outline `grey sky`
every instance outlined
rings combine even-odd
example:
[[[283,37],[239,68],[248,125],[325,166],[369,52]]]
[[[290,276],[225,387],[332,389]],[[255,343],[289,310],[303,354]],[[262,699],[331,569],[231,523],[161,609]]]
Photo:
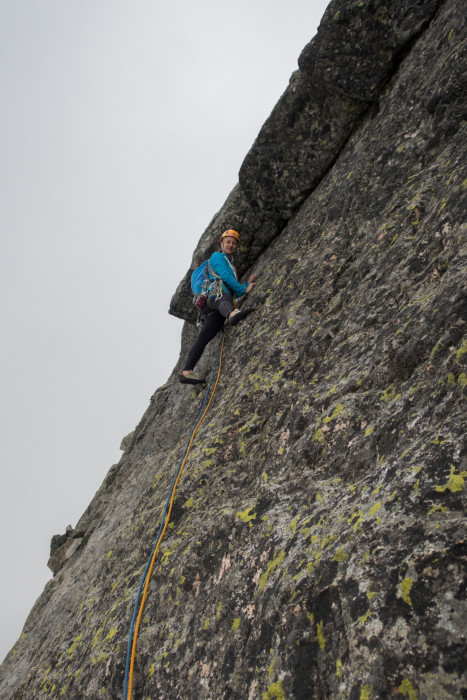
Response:
[[[110,468],[120,458],[119,441],[137,425],[155,389],[166,381],[178,357],[182,322],[167,315],[170,297],[189,266],[195,244],[238,180],[238,169],[259,130],[285,88],[301,50],[314,34],[327,2],[303,0],[172,1],[135,0],[0,0],[0,237],[1,372],[0,433],[2,447],[1,494],[0,659],[17,640],[28,613],[52,573],[46,567],[51,536],[75,525]]]

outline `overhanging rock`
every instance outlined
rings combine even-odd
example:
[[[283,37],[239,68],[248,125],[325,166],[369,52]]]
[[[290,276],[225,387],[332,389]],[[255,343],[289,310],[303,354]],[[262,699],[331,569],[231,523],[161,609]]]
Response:
[[[242,246],[237,257],[239,273],[243,274],[253,265],[261,252],[282,229],[289,218],[327,172],[351,134],[371,106],[377,103],[382,88],[397,67],[400,58],[414,39],[429,22],[442,0],[425,0],[416,4],[409,0],[370,0],[360,1],[334,0],[328,7],[315,37],[304,49],[299,59],[299,68],[292,76],[288,87],[264,125],[240,169],[239,182],[202,236],[195,251],[190,269],[180,283],[170,303],[169,313],[193,323],[196,317],[191,298],[189,279],[192,271],[217,248],[219,236],[225,228],[238,228],[242,235]]]
[[[333,0],[328,7],[315,37],[304,49],[299,59],[299,70],[293,75],[289,86],[263,127],[240,169],[240,183],[249,201],[267,211],[275,212],[287,219],[318,183],[333,162],[356,125],[372,103],[377,103],[382,87],[394,71],[401,56],[421,30],[431,18],[442,0],[426,0],[416,3],[411,0],[367,0],[363,1]]]

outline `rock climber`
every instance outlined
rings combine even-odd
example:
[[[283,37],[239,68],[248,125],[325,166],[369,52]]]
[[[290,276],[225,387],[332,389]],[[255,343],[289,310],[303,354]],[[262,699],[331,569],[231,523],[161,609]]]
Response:
[[[225,325],[234,326],[255,309],[251,308],[239,310],[234,306],[234,296],[239,297],[250,293],[254,286],[257,275],[252,273],[247,282],[243,283],[238,282],[236,269],[233,263],[233,257],[240,239],[239,233],[232,229],[227,229],[222,235],[220,241],[220,251],[213,253],[209,260],[208,271],[209,279],[207,291],[207,314],[197,338],[188,353],[186,361],[179,378],[179,382],[191,384],[202,383],[206,380],[195,375],[193,369],[200,358],[206,346]]]

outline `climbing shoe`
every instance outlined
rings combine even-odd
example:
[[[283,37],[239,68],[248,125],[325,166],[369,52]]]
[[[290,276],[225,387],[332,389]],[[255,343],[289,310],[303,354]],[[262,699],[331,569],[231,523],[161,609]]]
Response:
[[[190,371],[188,375],[184,375],[182,372],[179,376],[179,382],[181,383],[194,384],[200,384],[205,382],[205,379],[198,377],[195,375]]]
[[[232,315],[227,318],[226,324],[230,326],[234,326],[240,321],[252,312],[256,310],[255,308],[250,308],[246,309],[240,310],[235,310]]]

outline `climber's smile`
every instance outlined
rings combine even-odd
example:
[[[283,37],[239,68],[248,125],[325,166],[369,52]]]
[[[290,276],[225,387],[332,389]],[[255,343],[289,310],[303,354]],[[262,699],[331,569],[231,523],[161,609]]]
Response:
[[[225,237],[223,240],[223,249],[225,253],[229,255],[233,254],[236,250],[237,249],[238,241],[233,237],[228,236],[230,237]]]

